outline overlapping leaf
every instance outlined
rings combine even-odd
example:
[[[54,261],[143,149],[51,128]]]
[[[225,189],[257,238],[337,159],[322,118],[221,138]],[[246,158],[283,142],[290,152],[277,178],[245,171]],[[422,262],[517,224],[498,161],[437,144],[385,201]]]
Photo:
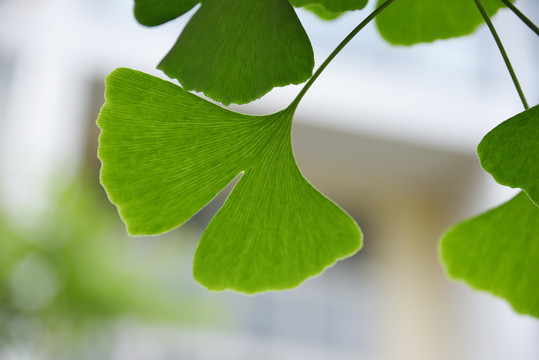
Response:
[[[377,26],[382,36],[388,41],[393,44],[411,45],[412,44],[456,37],[472,33],[483,20],[473,0],[397,0],[390,7],[376,18]],[[480,0],[490,17],[505,5],[499,0]],[[379,6],[385,0],[378,0]]]
[[[515,116],[499,125],[487,134],[478,146],[478,152],[482,167],[493,176],[498,183],[515,188],[520,188],[524,190],[535,204],[539,204],[539,104]]]
[[[355,222],[337,206],[321,194],[303,178],[294,160],[291,144],[290,132],[293,110],[287,109],[271,115],[255,117],[231,112],[187,92],[177,86],[146,74],[127,69],[118,69],[107,77],[106,102],[97,121],[101,129],[99,156],[102,162],[101,179],[111,201],[117,206],[130,234],[158,234],[180,225],[197,212],[238,175],[243,174],[226,202],[211,222],[199,243],[194,260],[194,276],[203,285],[214,290],[231,289],[248,293],[297,286],[308,277],[319,273],[339,259],[355,253],[361,247],[361,234]]]
[[[539,317],[539,231],[539,210],[537,206],[539,195],[539,106],[535,106],[502,123],[486,135],[478,146],[478,152],[483,168],[488,172],[501,184],[525,190],[508,202],[497,208],[457,225],[444,236],[441,243],[442,256],[450,276],[464,280],[474,287],[491,292],[508,300],[517,312],[529,314]]]
[[[441,255],[448,273],[452,278],[464,280],[473,287],[491,292],[508,300],[515,310],[520,313],[524,313],[539,317],[539,208],[533,204],[527,196],[522,192],[506,203],[494,209],[459,224],[448,231],[443,237],[441,243]]]
[[[311,76],[314,65],[313,51],[308,37],[288,0],[204,0],[198,10],[187,25],[175,45],[157,67],[170,77],[178,79],[185,89],[203,92],[209,97],[225,104],[234,103],[246,103],[261,97],[274,87],[302,83]],[[186,0],[175,1],[137,0],[135,4],[135,13],[141,24],[156,25],[182,14],[194,6],[197,2]],[[152,8],[152,4],[161,4]]]

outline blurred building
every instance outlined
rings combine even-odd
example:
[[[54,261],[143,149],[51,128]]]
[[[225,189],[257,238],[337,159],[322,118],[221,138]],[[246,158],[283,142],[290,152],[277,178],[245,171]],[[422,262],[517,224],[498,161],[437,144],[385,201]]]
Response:
[[[159,270],[178,284],[185,298],[215,309],[215,321],[156,325],[129,318],[116,319],[107,339],[90,345],[102,359],[135,359],[264,359],[507,359],[534,360],[539,358],[539,325],[535,319],[515,314],[504,301],[447,280],[438,261],[437,242],[441,233],[453,223],[508,199],[514,192],[501,187],[480,169],[474,148],[486,132],[505,119],[521,111],[521,104],[489,33],[483,29],[471,37],[408,47],[394,47],[386,45],[371,25],[338,56],[305,97],[297,112],[293,132],[294,147],[299,165],[307,179],[356,218],[365,233],[365,246],[357,255],[338,264],[294,290],[250,296],[207,292],[191,280],[191,260],[198,236],[225,196],[221,196],[190,221],[194,231],[177,235],[186,245],[176,255],[177,267]],[[95,155],[98,131],[94,120],[103,101],[104,77],[116,67],[130,67],[163,77],[154,67],[173,44],[191,14],[152,30],[137,25],[132,15],[132,0],[0,0],[0,206],[15,228],[29,228],[40,222],[48,209],[56,205],[49,186],[60,177],[67,184],[83,171],[97,183],[99,164]],[[495,20],[531,104],[539,101],[538,39],[509,13],[501,13]],[[333,22],[323,22],[303,10],[297,10],[313,44],[318,65],[367,12],[352,12]],[[276,89],[259,101],[233,109],[250,113],[270,113],[285,107],[297,94],[299,86]],[[13,347],[8,344],[0,349],[0,359],[47,359],[47,353],[30,345]],[[518,4],[532,18],[539,19],[539,6],[534,0],[523,0]],[[132,240],[133,252],[143,247],[149,257],[156,256],[146,241]],[[157,237],[147,241],[158,243],[164,241]]]

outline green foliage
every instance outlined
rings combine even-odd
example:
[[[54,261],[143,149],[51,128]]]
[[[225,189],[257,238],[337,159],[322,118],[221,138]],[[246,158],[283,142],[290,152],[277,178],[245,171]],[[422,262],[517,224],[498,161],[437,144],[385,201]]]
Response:
[[[311,76],[314,65],[314,55],[309,39],[288,0],[205,0],[183,31],[175,45],[157,67],[170,77],[178,79],[185,89],[198,91],[224,104],[236,103],[241,104],[260,98],[274,87],[302,83]],[[184,7],[176,8],[169,15],[165,12],[174,4],[157,8],[146,14],[141,10],[155,1],[136,2],[135,11],[140,22],[148,24],[157,24],[178,14],[192,5],[191,1],[185,4],[181,1],[174,6],[184,5]]]
[[[389,42],[393,44],[408,45],[424,42],[429,42],[439,39],[444,39],[471,34],[483,20],[476,7],[473,0],[398,0],[386,11],[377,17],[376,23],[381,35]],[[499,0],[481,0],[490,17],[504,4]],[[378,0],[378,4],[382,4],[385,0]]]
[[[97,121],[101,129],[99,156],[102,162],[101,180],[112,202],[117,205],[131,235],[158,234],[176,227],[190,218],[241,173],[241,178],[222,208],[211,222],[199,243],[194,262],[194,276],[202,284],[212,290],[231,289],[248,293],[272,289],[281,289],[295,287],[308,277],[319,273],[338,259],[355,253],[361,247],[361,234],[355,222],[337,206],[321,194],[303,178],[294,160],[290,136],[293,108],[265,116],[251,116],[234,113],[186,92],[177,86],[154,77],[129,69],[118,69],[107,77],[106,102]]]
[[[523,192],[499,207],[456,225],[443,236],[441,242],[441,256],[449,275],[453,278],[463,280],[475,288],[489,291],[508,300],[517,312],[539,317],[539,297],[537,293],[539,286],[539,208],[537,207],[539,179],[539,145],[539,106],[535,106],[502,123],[486,135],[477,148],[482,167],[501,184],[523,189],[528,193],[529,197]]]
[[[523,112],[500,124],[486,135],[479,145],[477,150],[480,158],[482,167],[493,176],[498,183],[515,188],[520,188],[524,190],[535,204],[539,206],[539,105]]]
[[[491,292],[508,300],[516,312],[528,314],[539,317],[539,297],[537,292],[539,288],[539,208],[533,204],[523,192],[501,206],[456,225],[443,236],[440,245],[441,255],[447,271],[452,278],[463,280],[475,288]]]
[[[275,87],[305,82],[311,75],[314,64],[313,51],[306,33],[291,6],[304,7],[326,20],[333,19],[346,11],[363,9],[368,0],[261,0],[256,1],[242,0],[205,0],[187,25],[176,43],[157,67],[170,77],[178,79],[185,90],[195,90],[226,105],[233,103],[244,104],[259,98]],[[400,0],[387,11],[377,18],[378,29],[385,39],[394,44],[413,44],[469,34],[481,23],[481,18],[471,0]],[[135,0],[134,12],[137,19],[143,25],[156,26],[182,15],[198,4],[200,0]],[[499,0],[484,0],[487,11],[491,16],[503,5]],[[379,5],[386,1],[379,0]]]
[[[537,206],[539,198],[539,125],[539,106],[535,106],[515,116],[499,125],[487,134],[478,146],[478,152],[483,168],[488,172],[501,184],[523,189],[528,195],[522,192],[503,205],[455,226],[444,235],[441,242],[441,254],[449,275],[454,278],[464,280],[475,288],[489,291],[508,300],[515,311],[539,317],[539,297],[537,293],[539,286],[539,210]]]
[[[471,34],[482,21],[478,0],[399,0],[384,10],[394,0],[378,0],[379,7],[351,32],[323,64],[289,107],[277,113],[265,116],[249,116],[229,111],[187,92],[195,89],[222,103],[246,103],[262,96],[274,87],[303,82],[313,73],[313,53],[309,40],[291,5],[304,7],[326,19],[338,17],[343,11],[363,9],[367,0],[290,0],[204,0],[172,49],[158,66],[169,76],[179,80],[183,88],[134,70],[118,69],[107,77],[106,102],[97,121],[101,129],[99,156],[102,162],[101,180],[112,202],[117,206],[130,234],[135,235],[164,233],[185,222],[235,179],[239,179],[227,201],[211,222],[199,243],[194,259],[194,277],[212,291],[228,289],[249,293],[294,287],[338,260],[354,253],[361,247],[362,235],[354,221],[338,207],[312,187],[303,177],[296,164],[291,147],[290,130],[295,107],[320,73],[340,50],[374,17],[381,35],[391,43],[408,45]],[[517,311],[539,316],[539,300],[535,291],[539,287],[538,208],[522,193],[506,204],[455,226],[442,238],[441,253],[450,276],[467,281],[471,285],[507,298]],[[502,184],[522,188],[537,204],[539,195],[538,106],[503,123],[487,135],[478,148],[482,166]],[[140,24],[155,26],[182,15],[199,2],[192,0],[135,0],[135,13]],[[499,0],[483,0],[485,21],[505,5]],[[507,56],[502,52],[515,83],[519,87]]]

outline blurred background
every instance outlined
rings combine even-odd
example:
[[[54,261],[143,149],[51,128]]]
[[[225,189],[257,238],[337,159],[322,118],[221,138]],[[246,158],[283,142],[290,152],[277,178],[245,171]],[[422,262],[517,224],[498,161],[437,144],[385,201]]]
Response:
[[[132,14],[133,0],[0,0],[0,360],[83,359],[117,360],[232,359],[502,359],[539,360],[539,321],[530,317],[515,314],[505,301],[447,280],[438,259],[437,240],[451,224],[500,203],[516,193],[495,183],[480,167],[474,149],[485,133],[523,108],[493,41],[485,27],[469,37],[410,47],[394,47],[384,43],[371,23],[332,63],[299,105],[293,131],[294,149],[301,169],[311,182],[355,217],[365,233],[365,247],[355,256],[339,263],[294,290],[247,296],[230,292],[210,293],[192,280],[191,267],[197,240],[225,197],[223,193],[185,225],[163,236],[130,238],[98,182],[97,138],[100,131],[94,123],[103,100],[104,77],[116,67],[130,67],[163,77],[155,67],[173,44],[192,12],[160,27],[148,29],[137,24]],[[507,10],[494,19],[531,105],[539,102],[539,44],[536,37]],[[324,22],[300,8],[299,15],[313,44],[317,65],[366,14],[368,10],[349,13],[332,22]],[[259,101],[233,109],[248,113],[270,113],[284,108],[300,90],[295,86],[276,89]],[[531,19],[539,20],[539,3],[534,0],[521,0],[516,3]]]

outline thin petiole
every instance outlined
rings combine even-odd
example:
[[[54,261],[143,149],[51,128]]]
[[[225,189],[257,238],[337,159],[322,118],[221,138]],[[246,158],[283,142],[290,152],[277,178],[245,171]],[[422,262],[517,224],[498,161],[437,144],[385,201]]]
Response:
[[[530,20],[519,10],[508,0],[501,0],[508,8],[512,10],[514,14],[518,16],[527,26],[539,36],[539,28]]]
[[[347,37],[339,44],[320,66],[309,80],[303,87],[297,96],[290,105],[289,108],[295,108],[299,103],[305,94],[312,85],[327,66],[335,57],[357,34],[361,30],[381,12],[395,0],[387,0],[377,8],[368,16],[355,28],[351,31]]]
[[[477,7],[484,19],[491,33],[494,38],[508,70],[511,76],[513,82],[519,95],[523,105],[526,110],[530,108],[523,93],[519,82],[509,59],[501,41],[489,17],[481,3],[480,0],[474,0]]]

